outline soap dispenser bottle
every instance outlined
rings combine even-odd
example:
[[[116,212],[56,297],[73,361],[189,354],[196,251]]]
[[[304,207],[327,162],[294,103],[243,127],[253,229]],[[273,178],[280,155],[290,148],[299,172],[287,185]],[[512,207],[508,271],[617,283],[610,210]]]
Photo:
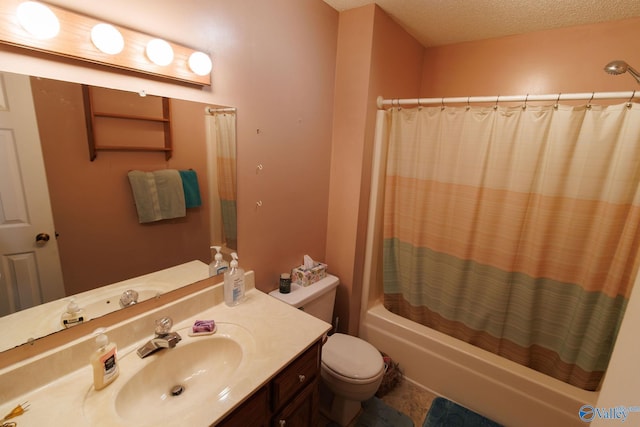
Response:
[[[99,328],[93,333],[97,336],[95,341],[97,348],[95,352],[90,357],[90,363],[93,369],[93,380],[95,390],[101,390],[115,380],[119,374],[119,370],[117,360],[117,349],[115,343],[110,343],[104,328]]]
[[[238,267],[238,257],[236,252],[231,253],[232,260],[230,264],[230,268],[224,272],[224,297],[225,303],[229,306],[234,306],[243,301],[245,292],[244,277],[244,270]]]
[[[61,322],[64,327],[67,328],[83,323],[85,319],[84,310],[80,308],[73,297],[66,308],[66,310],[61,316]]]
[[[229,263],[223,259],[223,257],[220,251],[222,247],[218,246],[212,246],[209,248],[217,250],[214,257],[214,261],[209,264],[209,276],[211,277],[219,274],[223,274],[229,267]]]

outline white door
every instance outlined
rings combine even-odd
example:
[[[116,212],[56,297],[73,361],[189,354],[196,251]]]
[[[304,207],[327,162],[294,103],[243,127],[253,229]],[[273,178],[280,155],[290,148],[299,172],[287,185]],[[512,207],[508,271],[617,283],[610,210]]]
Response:
[[[40,142],[29,77],[8,73],[0,73],[0,275],[0,315],[4,315],[65,296],[58,250]]]

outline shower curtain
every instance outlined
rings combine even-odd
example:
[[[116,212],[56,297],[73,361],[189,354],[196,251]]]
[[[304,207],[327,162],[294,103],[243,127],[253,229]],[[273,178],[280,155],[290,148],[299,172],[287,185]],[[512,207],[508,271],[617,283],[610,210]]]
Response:
[[[605,371],[638,267],[640,211],[640,103],[611,106],[485,107],[392,109],[385,112],[389,125],[384,212],[384,304],[389,310],[583,389],[596,390]]]
[[[206,116],[207,128],[208,163],[209,167],[210,192],[216,192],[210,195],[210,200],[214,201],[212,205],[212,233],[211,245],[218,245],[222,241],[226,247],[237,250],[236,177],[236,114],[231,112],[221,112]],[[216,214],[220,216],[220,222],[215,218]],[[216,230],[220,223],[222,225],[221,230]],[[219,206],[219,210],[215,210],[215,206]]]

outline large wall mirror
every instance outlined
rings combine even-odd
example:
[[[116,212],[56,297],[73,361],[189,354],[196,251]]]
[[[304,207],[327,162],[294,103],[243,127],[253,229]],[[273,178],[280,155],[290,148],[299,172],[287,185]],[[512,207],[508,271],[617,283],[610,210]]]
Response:
[[[4,332],[20,330],[20,334],[2,333],[0,352],[64,328],[59,320],[74,294],[82,307],[82,297],[100,294],[100,302],[119,310],[120,285],[132,289],[139,285],[140,298],[147,298],[207,277],[212,245],[220,245],[226,253],[237,249],[235,222],[235,114],[231,108],[175,99],[170,100],[170,127],[160,121],[131,120],[138,103],[166,102],[159,97],[99,88],[92,88],[110,99],[111,117],[95,118],[86,115],[87,87],[74,83],[0,72],[0,314]],[[195,172],[202,202],[186,208],[186,216],[141,223],[128,177],[130,171],[152,172],[166,169]],[[88,139],[92,126],[98,140],[109,137],[119,145],[138,148],[99,151],[95,159],[90,161]],[[164,139],[168,128],[172,139],[172,153],[154,149],[154,137]],[[29,323],[46,317],[51,319],[43,329],[29,330]],[[101,293],[105,289],[118,289],[113,295]],[[86,319],[102,315],[87,312]],[[118,110],[128,117],[118,118]]]

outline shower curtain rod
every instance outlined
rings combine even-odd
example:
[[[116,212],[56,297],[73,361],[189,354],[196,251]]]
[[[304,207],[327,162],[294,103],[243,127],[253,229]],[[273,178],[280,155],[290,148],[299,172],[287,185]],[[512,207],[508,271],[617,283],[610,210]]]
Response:
[[[461,104],[480,103],[518,102],[539,101],[556,101],[554,102],[573,100],[586,100],[590,101],[594,100],[611,99],[626,99],[630,102],[636,95],[636,90],[625,92],[601,92],[554,94],[530,95],[490,96],[460,97],[428,98],[392,99],[384,99],[381,95],[377,99],[377,105],[378,109],[384,109],[385,106],[394,106],[423,105],[436,104],[440,105],[457,103]]]
[[[234,107],[217,108],[209,107],[205,107],[205,111],[207,114],[211,114],[227,112],[236,112],[236,108]]]

